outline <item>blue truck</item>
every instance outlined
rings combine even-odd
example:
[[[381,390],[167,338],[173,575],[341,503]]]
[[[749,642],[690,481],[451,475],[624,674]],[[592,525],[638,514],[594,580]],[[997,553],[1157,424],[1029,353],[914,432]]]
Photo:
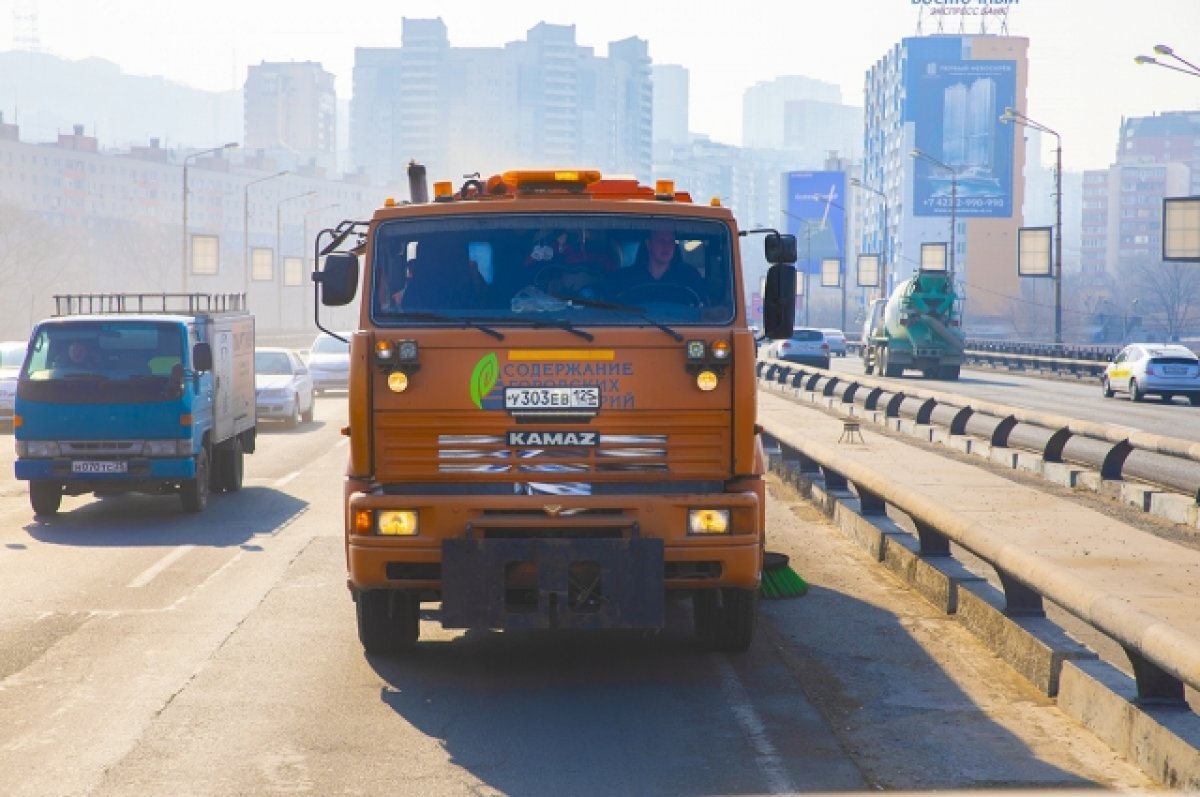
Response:
[[[255,450],[254,317],[245,310],[241,294],[72,294],[55,296],[56,314],[37,324],[30,337],[28,352],[18,378],[14,416],[15,478],[28,481],[31,505],[36,515],[54,515],[65,495],[129,493],[178,494],[185,512],[203,511],[212,492],[240,490],[243,476],[243,455]]]

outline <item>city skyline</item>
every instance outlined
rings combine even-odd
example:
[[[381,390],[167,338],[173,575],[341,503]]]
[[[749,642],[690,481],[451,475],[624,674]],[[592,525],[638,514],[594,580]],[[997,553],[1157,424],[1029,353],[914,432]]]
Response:
[[[859,0],[850,11],[841,3],[802,3],[789,7],[761,4],[737,15],[709,0],[663,0],[650,6],[619,1],[600,5],[521,0],[499,7],[474,0],[450,3],[415,0],[401,4],[355,0],[341,6],[337,24],[296,14],[293,7],[274,0],[236,5],[228,0],[212,0],[203,12],[178,19],[178,10],[140,0],[120,0],[121,11],[76,0],[40,4],[33,0],[0,1],[0,45],[31,37],[30,10],[36,9],[36,41],[41,50],[69,59],[104,57],[130,74],[157,75],[182,84],[212,91],[241,90],[248,67],[266,61],[318,61],[335,76],[339,100],[349,100],[355,47],[399,47],[401,18],[443,18],[454,47],[498,47],[519,39],[538,22],[575,25],[576,42],[604,56],[610,42],[634,36],[647,39],[653,63],[683,65],[691,76],[690,130],[729,144],[741,144],[742,96],[748,87],[783,75],[798,74],[838,85],[845,104],[861,105],[865,72],[902,38],[922,34],[959,32],[978,33],[981,16],[936,15],[946,7],[928,5],[921,16],[912,0]],[[1030,38],[1030,80],[1026,113],[1063,134],[1065,170],[1101,169],[1113,162],[1121,118],[1200,107],[1200,79],[1133,62],[1179,32],[1200,27],[1200,4],[1192,0],[1092,0],[1085,18],[1073,0],[1016,0],[1008,6],[1007,34]],[[1000,33],[999,17],[988,17],[988,32]],[[1187,41],[1173,42],[1187,58]]]

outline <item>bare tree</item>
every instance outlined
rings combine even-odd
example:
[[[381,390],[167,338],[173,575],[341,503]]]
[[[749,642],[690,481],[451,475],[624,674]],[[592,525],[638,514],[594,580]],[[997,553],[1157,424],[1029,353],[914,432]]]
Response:
[[[1133,272],[1134,288],[1142,304],[1143,313],[1163,328],[1168,339],[1172,339],[1191,329],[1200,317],[1200,265],[1188,263],[1163,261],[1135,265]]]

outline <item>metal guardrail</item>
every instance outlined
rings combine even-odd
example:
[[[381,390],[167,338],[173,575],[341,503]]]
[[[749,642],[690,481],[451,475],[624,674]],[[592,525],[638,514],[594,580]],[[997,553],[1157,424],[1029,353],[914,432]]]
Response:
[[[1106,591],[1098,589],[1062,567],[1025,550],[988,531],[976,521],[956,514],[900,481],[843,456],[836,449],[785,430],[766,426],[765,431],[803,471],[823,473],[827,487],[852,487],[860,499],[864,514],[882,514],[889,505],[909,516],[917,529],[920,556],[945,557],[952,541],[993,567],[1002,585],[1006,613],[1015,616],[1044,616],[1044,600],[1050,601],[1120,644],[1132,663],[1139,702],[1186,706],[1184,685],[1200,690],[1200,641]],[[763,362],[759,379],[786,385],[778,365]],[[826,380],[826,388],[834,388],[838,379],[816,374],[791,374],[789,378]]]
[[[1142,451],[1200,464],[1200,442],[1141,432],[1131,432],[1128,428],[1080,420],[1060,415],[1013,407],[865,376],[847,377],[830,371],[773,360],[759,360],[756,367],[759,379],[821,392],[824,396],[839,397],[843,403],[854,403],[863,390],[862,404],[865,411],[883,411],[886,417],[899,418],[901,404],[910,398],[921,402],[915,413],[916,423],[931,424],[934,409],[947,406],[955,411],[947,429],[953,435],[965,435],[968,421],[977,414],[993,417],[998,421],[988,438],[993,448],[1008,448],[1013,430],[1021,423],[1032,425],[1051,433],[1040,453],[1045,462],[1062,463],[1066,443],[1075,436],[1110,445],[1100,468],[1101,479],[1122,480],[1125,462],[1134,451]]]

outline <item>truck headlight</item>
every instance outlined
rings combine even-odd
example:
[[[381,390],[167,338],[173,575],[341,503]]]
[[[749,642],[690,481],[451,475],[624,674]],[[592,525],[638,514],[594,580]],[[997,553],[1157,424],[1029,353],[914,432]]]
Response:
[[[418,532],[418,513],[414,510],[384,510],[377,512],[376,523],[377,530],[380,535],[395,536],[415,536]]]
[[[33,440],[29,441],[19,440],[15,444],[16,455],[20,457],[45,458],[62,456],[58,441],[45,441]]]
[[[148,440],[143,442],[143,455],[148,456],[156,456],[160,457],[173,456],[185,456],[191,454],[191,440]]]
[[[730,511],[726,509],[691,509],[688,513],[688,533],[695,535],[725,534],[729,532]]]

